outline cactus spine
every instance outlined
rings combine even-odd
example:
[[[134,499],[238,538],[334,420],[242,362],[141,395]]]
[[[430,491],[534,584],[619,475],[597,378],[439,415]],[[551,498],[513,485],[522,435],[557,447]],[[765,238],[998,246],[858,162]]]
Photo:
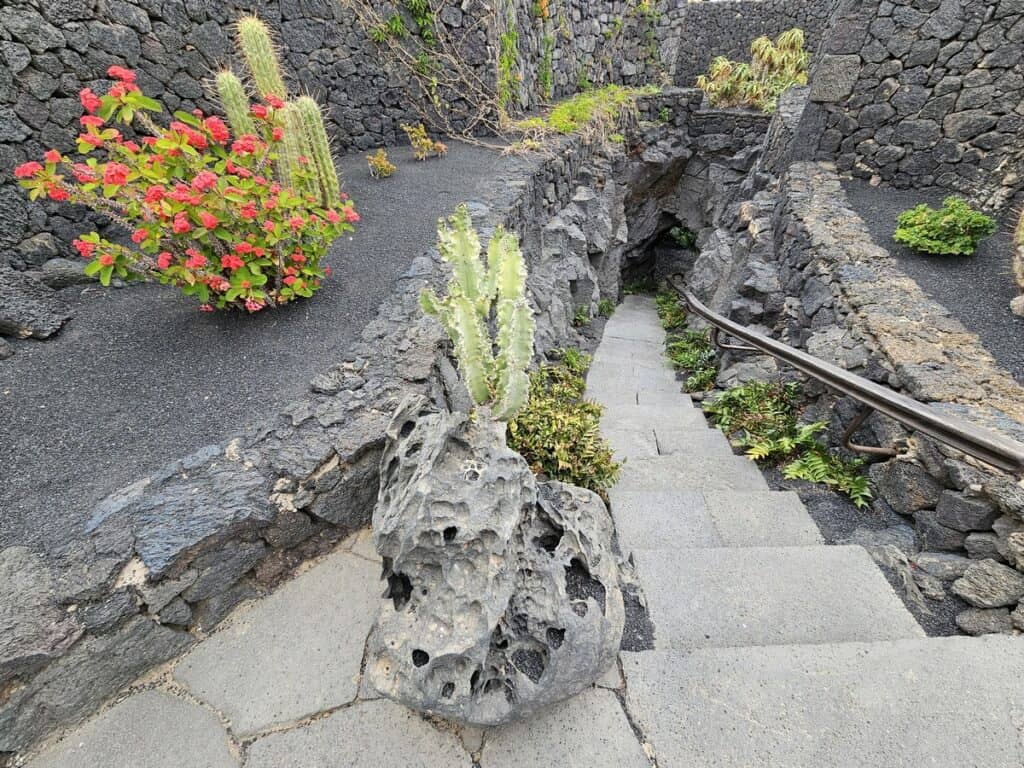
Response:
[[[249,112],[249,101],[243,84],[234,72],[225,69],[218,72],[215,79],[217,92],[232,131],[237,136],[255,133],[255,128]]]
[[[426,288],[421,294],[421,306],[426,314],[437,317],[453,342],[462,377],[470,394],[478,405],[490,408],[494,419],[508,422],[526,403],[529,396],[529,379],[526,371],[533,357],[534,319],[525,295],[527,273],[517,238],[500,227],[494,233],[488,246],[486,266],[481,258],[479,237],[472,227],[468,209],[462,204],[447,223],[441,220],[438,230],[438,248],[442,258],[451,265],[453,274],[448,286],[448,295],[442,299]],[[493,312],[497,332],[495,339],[491,339],[489,328]]]
[[[315,191],[322,204],[327,207],[335,205],[340,199],[340,185],[321,111],[319,104],[311,96],[301,96],[293,104],[301,125],[307,148],[307,157],[314,170]]]
[[[238,44],[253,78],[257,93],[261,98],[271,95],[284,100],[288,95],[275,49],[269,30],[262,20],[255,16],[243,16],[237,23]]]

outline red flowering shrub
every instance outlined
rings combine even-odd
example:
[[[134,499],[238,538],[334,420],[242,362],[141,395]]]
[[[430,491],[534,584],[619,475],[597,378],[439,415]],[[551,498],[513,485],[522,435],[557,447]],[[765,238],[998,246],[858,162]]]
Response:
[[[330,209],[273,179],[274,162],[285,128],[279,100],[253,106],[253,118],[259,134],[233,137],[220,117],[177,112],[167,128],[159,127],[148,114],[162,111],[159,103],[143,95],[135,83],[135,72],[114,66],[108,72],[118,81],[101,97],[84,88],[79,96],[86,113],[80,119],[84,131],[78,136],[78,152],[86,157],[77,162],[50,149],[41,162],[27,162],[14,171],[31,199],[43,197],[86,205],[110,218],[129,232],[134,248],[112,243],[91,231],[73,242],[81,257],[91,260],[85,271],[107,285],[114,275],[125,279],[154,277],[200,299],[202,309],[237,307],[252,311],[312,295],[330,269],[319,264],[333,238],[352,229],[359,216],[346,196]],[[139,140],[127,139],[116,125],[130,126]]]

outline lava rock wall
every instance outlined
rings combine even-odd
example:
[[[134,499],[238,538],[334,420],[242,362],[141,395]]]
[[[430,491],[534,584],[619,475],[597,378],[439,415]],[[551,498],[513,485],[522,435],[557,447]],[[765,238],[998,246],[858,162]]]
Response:
[[[839,171],[865,177],[876,175],[896,187],[940,187],[966,194],[995,211],[1006,207],[1024,186],[1021,173],[1024,150],[1024,6],[1017,0],[843,0],[836,9],[812,75],[811,102],[804,139],[817,147],[816,158],[834,161]]]

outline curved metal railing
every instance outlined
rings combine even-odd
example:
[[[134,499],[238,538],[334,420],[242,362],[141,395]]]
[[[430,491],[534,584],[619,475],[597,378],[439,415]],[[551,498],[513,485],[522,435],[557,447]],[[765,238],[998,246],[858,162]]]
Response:
[[[872,411],[877,411],[910,428],[993,466],[1018,476],[1024,475],[1024,445],[921,403],[913,399],[749,329],[709,309],[684,287],[680,275],[668,278],[668,285],[680,295],[691,311],[710,323],[715,330],[745,342],[747,346],[718,343],[722,348],[761,352],[784,362],[808,376],[821,382],[830,388],[861,403],[865,408],[846,432],[844,440],[852,449],[887,455],[896,455],[893,449],[849,445],[849,438]]]

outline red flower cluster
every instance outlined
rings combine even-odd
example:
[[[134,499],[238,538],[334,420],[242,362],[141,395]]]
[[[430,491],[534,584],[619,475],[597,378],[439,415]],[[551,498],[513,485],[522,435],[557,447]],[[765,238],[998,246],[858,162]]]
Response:
[[[271,95],[251,109],[258,131],[233,138],[222,118],[178,111],[166,129],[156,129],[148,113],[160,112],[160,105],[139,91],[134,71],[114,65],[107,72],[116,81],[103,96],[83,88],[79,95],[84,112],[77,144],[84,161],[72,161],[53,149],[44,153],[43,162],[27,161],[13,172],[32,199],[44,197],[87,205],[128,224],[133,249],[110,242],[91,231],[72,242],[79,254],[90,262],[86,269],[107,284],[114,275],[124,278],[154,277],[198,298],[204,311],[235,306],[251,312],[311,295],[330,270],[320,264],[330,242],[360,219],[347,197],[330,207],[264,175],[275,166],[275,146],[284,139],[285,129],[278,112],[285,104]],[[116,124],[131,120],[134,135],[145,133],[138,142],[124,139]]]

